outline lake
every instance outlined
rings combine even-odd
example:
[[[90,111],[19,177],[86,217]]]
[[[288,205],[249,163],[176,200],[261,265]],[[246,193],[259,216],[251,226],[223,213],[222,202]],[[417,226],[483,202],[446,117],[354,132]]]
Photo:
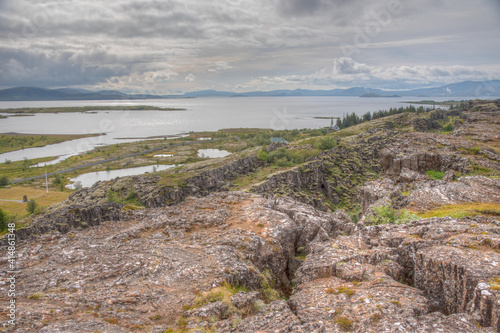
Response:
[[[0,108],[41,107],[99,106],[146,105],[174,108],[185,108],[185,111],[99,111],[95,113],[75,113],[37,114],[32,117],[12,117],[0,120],[0,133],[13,132],[28,134],[74,134],[107,133],[101,136],[75,140],[39,148],[33,148],[0,154],[0,161],[30,159],[51,156],[70,155],[85,152],[99,146],[139,140],[155,136],[174,136],[193,131],[213,131],[226,128],[255,128],[290,129],[319,128],[329,126],[330,120],[313,118],[320,116],[326,117],[337,116],[354,112],[360,115],[366,112],[402,106],[401,102],[412,98],[309,97],[308,97],[237,97],[233,98],[208,98],[94,101],[0,101]],[[433,98],[437,100],[447,100],[450,98]]]

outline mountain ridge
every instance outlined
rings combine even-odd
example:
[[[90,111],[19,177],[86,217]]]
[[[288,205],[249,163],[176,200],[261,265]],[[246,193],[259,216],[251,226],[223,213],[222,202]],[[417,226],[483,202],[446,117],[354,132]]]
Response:
[[[388,91],[374,88],[354,87],[342,89],[338,88],[327,90],[311,90],[307,89],[260,91],[255,91],[240,93],[227,91],[207,90],[189,92],[179,95],[126,94],[115,90],[92,91],[81,89],[68,88],[50,89],[34,87],[17,87],[0,90],[0,101],[32,101],[55,100],[108,100],[133,99],[178,98],[215,97],[275,97],[314,96],[377,97],[447,97],[500,96],[500,80],[489,80],[487,81],[465,81],[432,88],[423,88],[408,90],[394,90]]]

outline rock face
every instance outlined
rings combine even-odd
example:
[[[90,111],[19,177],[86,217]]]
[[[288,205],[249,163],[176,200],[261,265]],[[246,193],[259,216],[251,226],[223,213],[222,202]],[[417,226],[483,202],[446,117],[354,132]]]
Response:
[[[65,233],[75,229],[80,229],[98,225],[105,221],[115,221],[120,219],[121,215],[121,205],[114,203],[109,202],[99,205],[88,206],[76,204],[64,207],[47,213],[41,218],[37,219],[33,225],[28,228],[20,228],[17,232],[18,239],[24,239],[34,234],[40,235],[52,231],[57,231]]]
[[[482,219],[464,221],[448,218],[416,221],[402,226],[381,226],[365,227],[350,236],[342,236],[314,246],[306,261],[296,272],[296,282],[299,286],[290,299],[291,307],[303,322],[322,322],[330,327],[325,331],[335,331],[336,325],[346,325],[358,332],[383,332],[388,328],[404,331],[424,331],[436,325],[449,332],[480,332],[472,321],[478,320],[481,325],[497,327],[500,323],[496,303],[500,295],[490,283],[500,274],[500,256],[497,251],[500,244],[498,221]],[[443,318],[443,315],[460,314],[459,316]],[[437,311],[441,314],[430,313]]]
[[[90,204],[94,205],[107,201],[107,191],[110,190],[114,191],[125,197],[133,192],[137,195],[137,199],[144,205],[152,208],[175,204],[179,203],[189,196],[200,196],[207,195],[213,192],[227,191],[231,185],[230,180],[239,175],[250,173],[261,167],[262,163],[255,156],[251,156],[235,160],[217,167],[209,167],[192,170],[179,170],[178,172],[189,173],[193,174],[185,178],[181,185],[173,186],[161,185],[161,177],[154,175],[142,175],[115,179],[109,183],[104,182],[100,182],[89,188],[83,189],[73,194],[69,198],[69,203]]]
[[[300,167],[270,175],[267,180],[252,187],[250,191],[269,197],[276,195],[287,196],[321,210],[326,211],[331,210],[330,206],[336,205],[342,202],[348,202],[357,197],[359,189],[365,180],[380,170],[375,148],[370,145],[363,144],[355,147],[337,147],[325,152]],[[384,132],[386,137],[390,132]]]
[[[407,182],[416,180],[414,176],[408,176],[408,172],[424,173],[428,170],[453,170],[461,172],[467,172],[469,163],[466,159],[458,155],[447,155],[436,153],[415,152],[412,148],[408,153],[403,150],[403,153],[400,148],[395,149],[387,148],[380,152],[381,160],[381,165],[386,175],[394,180],[397,180]]]
[[[398,208],[410,208],[417,211],[423,211],[437,206],[476,202],[485,203],[500,203],[500,180],[496,179],[492,179],[482,176],[468,176],[466,177],[460,177],[456,182],[441,180],[429,180],[419,181],[409,184],[402,183],[396,184],[389,179],[366,182],[360,190],[359,200],[363,213],[367,213],[368,208],[373,204],[380,200],[386,202],[392,200],[392,204]],[[402,190],[409,192],[407,195],[401,195]]]
[[[493,332],[500,323],[499,299],[500,295],[500,221],[480,217],[463,221],[449,218],[421,220],[404,225],[361,226],[353,224],[346,212],[326,213],[289,198],[274,197],[270,199],[244,192],[224,192],[201,198],[191,198],[178,205],[162,208],[121,211],[120,220],[101,223],[91,228],[62,233],[55,231],[33,240],[21,241],[18,245],[19,274],[17,278],[18,332],[119,332],[142,331],[162,332],[168,329],[193,331],[211,329],[216,332],[373,332],[402,331],[429,332]],[[0,264],[4,279],[8,264],[5,259]],[[1,287],[4,302],[7,285]]]

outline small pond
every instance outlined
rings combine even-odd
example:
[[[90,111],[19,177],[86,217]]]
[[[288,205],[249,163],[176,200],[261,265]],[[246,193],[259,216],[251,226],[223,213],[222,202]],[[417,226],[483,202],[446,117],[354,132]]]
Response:
[[[172,154],[157,154],[152,157],[157,158],[171,157],[175,155]]]
[[[40,162],[34,165],[29,166],[31,167],[43,167],[49,165],[53,165],[58,163],[72,156],[76,156],[78,154],[67,154],[69,155],[65,155],[59,156],[56,158],[52,160],[45,162]]]
[[[80,175],[74,178],[70,179],[71,184],[66,185],[67,188],[75,189],[75,184],[79,181],[82,187],[90,187],[94,184],[99,181],[105,181],[113,179],[117,177],[122,177],[127,176],[138,175],[143,174],[147,172],[152,172],[166,170],[174,167],[177,165],[149,165],[151,166],[138,167],[132,168],[93,172]]]
[[[198,150],[198,157],[207,158],[218,158],[227,156],[231,154],[230,152],[224,150],[214,149],[202,149]]]

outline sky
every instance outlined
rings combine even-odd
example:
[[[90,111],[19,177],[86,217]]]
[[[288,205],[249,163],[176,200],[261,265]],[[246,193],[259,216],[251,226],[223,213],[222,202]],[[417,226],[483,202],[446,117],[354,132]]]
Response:
[[[173,94],[208,89],[239,92],[284,89],[323,89],[365,87],[387,89],[406,89],[437,86],[469,80],[478,81],[500,79],[500,0],[199,0],[117,0],[110,2],[86,0],[0,0],[0,88],[27,86],[50,88],[68,87],[95,90],[111,89],[131,93]]]

